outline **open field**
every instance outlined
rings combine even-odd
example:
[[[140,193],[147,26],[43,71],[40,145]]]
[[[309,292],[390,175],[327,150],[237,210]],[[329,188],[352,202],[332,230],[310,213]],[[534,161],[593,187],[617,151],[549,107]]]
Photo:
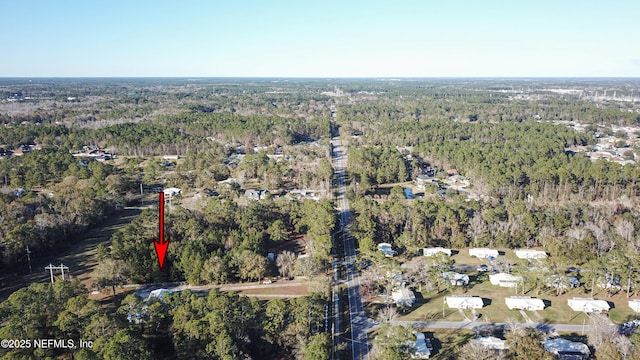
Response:
[[[20,275],[10,278],[4,278],[0,279],[3,285],[0,291],[0,300],[4,300],[12,293],[22,287],[27,286],[33,282],[45,282],[50,281],[50,274],[42,269],[50,263],[55,264],[63,264],[69,267],[72,277],[77,277],[88,289],[94,281],[93,271],[97,265],[96,254],[97,256],[97,246],[101,243],[109,241],[112,234],[132,221],[141,211],[134,209],[126,209],[115,212],[101,224],[93,228],[87,230],[84,234],[79,236],[75,244],[69,248],[64,250],[59,254],[47,257],[43,256],[36,258],[32,258],[32,263],[33,273]]]

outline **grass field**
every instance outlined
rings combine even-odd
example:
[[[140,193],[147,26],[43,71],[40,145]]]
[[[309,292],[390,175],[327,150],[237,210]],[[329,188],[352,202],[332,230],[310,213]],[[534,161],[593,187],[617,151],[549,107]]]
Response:
[[[466,330],[438,330],[437,333],[429,332],[425,332],[425,336],[433,338],[432,342],[435,354],[431,359],[438,360],[442,360],[457,359],[457,350],[475,336],[473,332]]]
[[[450,292],[442,292],[438,294],[424,294],[424,303],[416,305],[412,310],[402,315],[399,319],[413,321],[436,320],[461,321],[465,320],[457,309],[449,309],[444,302],[445,295],[466,295],[479,296],[485,299],[485,307],[476,311],[481,315],[479,320],[493,322],[503,322],[509,318],[514,318],[520,321],[526,321],[518,310],[509,310],[504,302],[505,297],[516,296],[514,289],[491,285],[487,280],[473,285],[466,292],[461,288],[452,288]],[[585,313],[573,311],[568,305],[567,299],[575,296],[588,297],[584,294],[570,293],[558,297],[542,293],[539,297],[534,294],[525,294],[525,296],[537,297],[544,300],[549,306],[540,312],[527,311],[526,313],[531,320],[552,323],[575,324],[581,324],[589,318]],[[595,296],[597,298],[612,302],[614,306],[609,313],[610,320],[619,324],[639,317],[627,304],[628,299],[624,296],[608,298]],[[471,310],[465,310],[467,317],[471,318]]]

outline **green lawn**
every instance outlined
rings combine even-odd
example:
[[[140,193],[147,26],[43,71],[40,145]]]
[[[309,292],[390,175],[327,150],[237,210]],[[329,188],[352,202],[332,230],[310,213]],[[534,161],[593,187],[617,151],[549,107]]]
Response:
[[[457,359],[457,350],[471,339],[475,337],[475,333],[467,330],[438,330],[432,333],[434,339],[433,344],[436,351],[435,355],[430,359],[438,360],[453,359]],[[428,331],[424,332],[428,334]]]
[[[490,304],[476,311],[481,315],[480,320],[492,322],[503,322],[508,318],[514,318],[521,321],[525,320],[518,310],[509,310],[504,301],[505,297],[515,296],[515,290],[510,288],[503,288],[492,285],[487,281],[475,284],[466,292],[461,288],[452,288],[450,292],[442,292],[438,294],[423,294],[425,303],[417,305],[413,310],[401,316],[401,320],[419,321],[432,320],[462,321],[464,319],[457,309],[449,309],[444,302],[444,297],[450,294],[479,296],[485,299],[491,299]],[[575,312],[568,306],[567,299],[574,296],[589,297],[583,294],[568,294],[558,297],[549,294],[541,293],[538,297],[533,294],[525,294],[528,296],[540,298],[552,304],[544,310],[537,312],[538,316],[533,312],[526,313],[534,321],[541,321],[553,323],[582,324],[584,320],[588,320],[587,315],[581,312]],[[609,315],[612,321],[619,324],[638,317],[628,305],[626,298],[605,298],[600,296],[596,298],[609,301],[615,304]],[[471,318],[471,310],[466,310],[467,317]]]
[[[615,307],[609,311],[609,317],[614,323],[621,324],[630,320],[640,318],[640,314],[634,312],[628,305],[628,299],[624,298],[622,300],[615,302]]]

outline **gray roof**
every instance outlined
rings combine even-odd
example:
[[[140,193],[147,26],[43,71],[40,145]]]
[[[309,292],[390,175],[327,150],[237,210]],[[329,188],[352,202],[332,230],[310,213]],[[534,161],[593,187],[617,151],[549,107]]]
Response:
[[[581,342],[574,342],[560,337],[552,339],[548,339],[542,343],[546,350],[555,354],[559,356],[560,359],[582,359],[588,357],[591,353],[587,345]]]

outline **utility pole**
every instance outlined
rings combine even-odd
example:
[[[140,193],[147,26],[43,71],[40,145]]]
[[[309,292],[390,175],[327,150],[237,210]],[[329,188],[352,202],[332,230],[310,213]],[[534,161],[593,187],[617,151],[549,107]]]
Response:
[[[144,184],[140,183],[141,200],[141,206],[144,206],[144,200],[143,189],[143,185]]]
[[[45,266],[45,270],[50,270],[51,278],[51,283],[54,284],[53,268],[54,268],[52,264],[49,264],[46,268]]]
[[[32,268],[30,256],[31,253],[27,244],[26,251],[28,258],[28,264],[30,273],[32,273]]]
[[[54,279],[53,270],[61,270],[62,276],[62,280],[66,280],[64,278],[64,271],[67,270],[68,272],[69,268],[61,263],[60,266],[55,266],[51,264],[50,264],[44,268],[46,269],[44,270],[48,270],[50,271],[51,281],[52,285],[54,283]]]

